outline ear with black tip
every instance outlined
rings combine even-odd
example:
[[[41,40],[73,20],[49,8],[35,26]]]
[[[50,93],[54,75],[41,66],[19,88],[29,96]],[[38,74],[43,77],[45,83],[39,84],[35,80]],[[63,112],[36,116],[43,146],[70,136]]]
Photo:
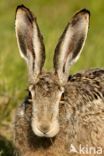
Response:
[[[35,81],[38,76],[40,73],[44,64],[45,60],[45,49],[42,36],[39,29],[36,19],[32,14],[30,10],[24,6],[22,5],[21,5],[17,7],[16,12],[15,26],[17,41],[19,49],[21,55],[25,60],[27,64],[29,72],[29,81],[31,82]]]
[[[78,12],[73,16],[71,21],[66,27],[61,37],[60,38],[55,50],[54,59],[54,68],[55,72],[57,75],[59,79],[62,84],[66,83],[68,79],[69,71],[70,67],[77,61],[79,57],[85,42],[87,35],[89,23],[90,12],[88,10],[84,9]]]

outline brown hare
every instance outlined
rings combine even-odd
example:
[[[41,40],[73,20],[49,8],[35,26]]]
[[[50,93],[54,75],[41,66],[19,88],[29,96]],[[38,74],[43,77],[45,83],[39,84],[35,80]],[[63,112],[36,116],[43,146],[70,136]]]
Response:
[[[16,113],[15,122],[15,129],[14,127],[15,138],[14,139],[17,150],[17,155],[24,156],[67,156],[96,155],[100,155],[104,156],[104,88],[104,69],[94,69],[86,71],[81,72],[71,76],[69,76],[69,70],[73,64],[77,61],[80,55],[86,39],[89,25],[89,21],[90,13],[87,9],[83,9],[76,13],[72,18],[71,22],[67,24],[66,28],[61,36],[57,45],[55,49],[54,59],[53,60],[54,68],[53,72],[43,72],[42,70],[45,60],[45,49],[42,36],[39,29],[36,18],[34,17],[29,9],[22,5],[17,7],[16,14],[16,20],[15,25],[17,41],[20,53],[27,63],[29,79],[28,95],[25,99],[23,103],[18,108]]]

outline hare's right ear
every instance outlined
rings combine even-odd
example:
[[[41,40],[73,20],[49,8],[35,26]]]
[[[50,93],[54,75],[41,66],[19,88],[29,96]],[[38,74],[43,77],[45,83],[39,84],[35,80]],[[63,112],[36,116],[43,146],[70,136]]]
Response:
[[[69,68],[76,62],[80,55],[82,49],[84,45],[87,35],[89,23],[89,14],[90,14],[88,10],[84,9],[76,13],[72,18],[71,22],[69,23],[68,24],[59,40],[59,41],[56,47],[54,57],[54,66],[55,72],[57,75],[59,79],[60,83],[65,84],[68,79],[69,72]]]
[[[16,12],[16,18],[15,25],[17,41],[19,49],[21,55],[26,61],[28,67],[29,73],[29,81],[36,81],[36,79],[40,73],[44,64],[45,58],[45,48],[43,43],[43,39],[41,34],[35,17],[34,17],[29,9],[22,5],[20,6],[18,6]]]

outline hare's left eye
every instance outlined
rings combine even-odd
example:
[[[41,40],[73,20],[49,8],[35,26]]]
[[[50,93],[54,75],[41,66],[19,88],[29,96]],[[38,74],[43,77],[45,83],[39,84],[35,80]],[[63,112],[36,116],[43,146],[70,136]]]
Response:
[[[29,97],[32,98],[31,92],[29,91],[28,90]]]

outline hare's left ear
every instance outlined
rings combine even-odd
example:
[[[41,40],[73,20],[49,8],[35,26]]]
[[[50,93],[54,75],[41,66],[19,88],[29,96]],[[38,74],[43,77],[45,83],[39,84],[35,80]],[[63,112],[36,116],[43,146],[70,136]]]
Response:
[[[68,24],[62,35],[59,40],[59,42],[56,47],[54,57],[54,66],[55,72],[57,75],[60,81],[60,83],[64,84],[67,81],[69,73],[69,68],[76,62],[80,55],[82,49],[84,45],[87,35],[89,23],[89,16],[90,14],[88,10],[84,9],[74,15],[71,22],[69,23]]]
[[[21,55],[24,59],[26,62],[28,67],[29,77],[29,81],[31,82],[36,81],[37,78],[41,72],[45,61],[45,49],[42,36],[39,29],[36,19],[33,15],[31,11],[29,9],[22,5],[21,5],[17,7],[16,14],[15,26],[17,41],[19,49]]]

